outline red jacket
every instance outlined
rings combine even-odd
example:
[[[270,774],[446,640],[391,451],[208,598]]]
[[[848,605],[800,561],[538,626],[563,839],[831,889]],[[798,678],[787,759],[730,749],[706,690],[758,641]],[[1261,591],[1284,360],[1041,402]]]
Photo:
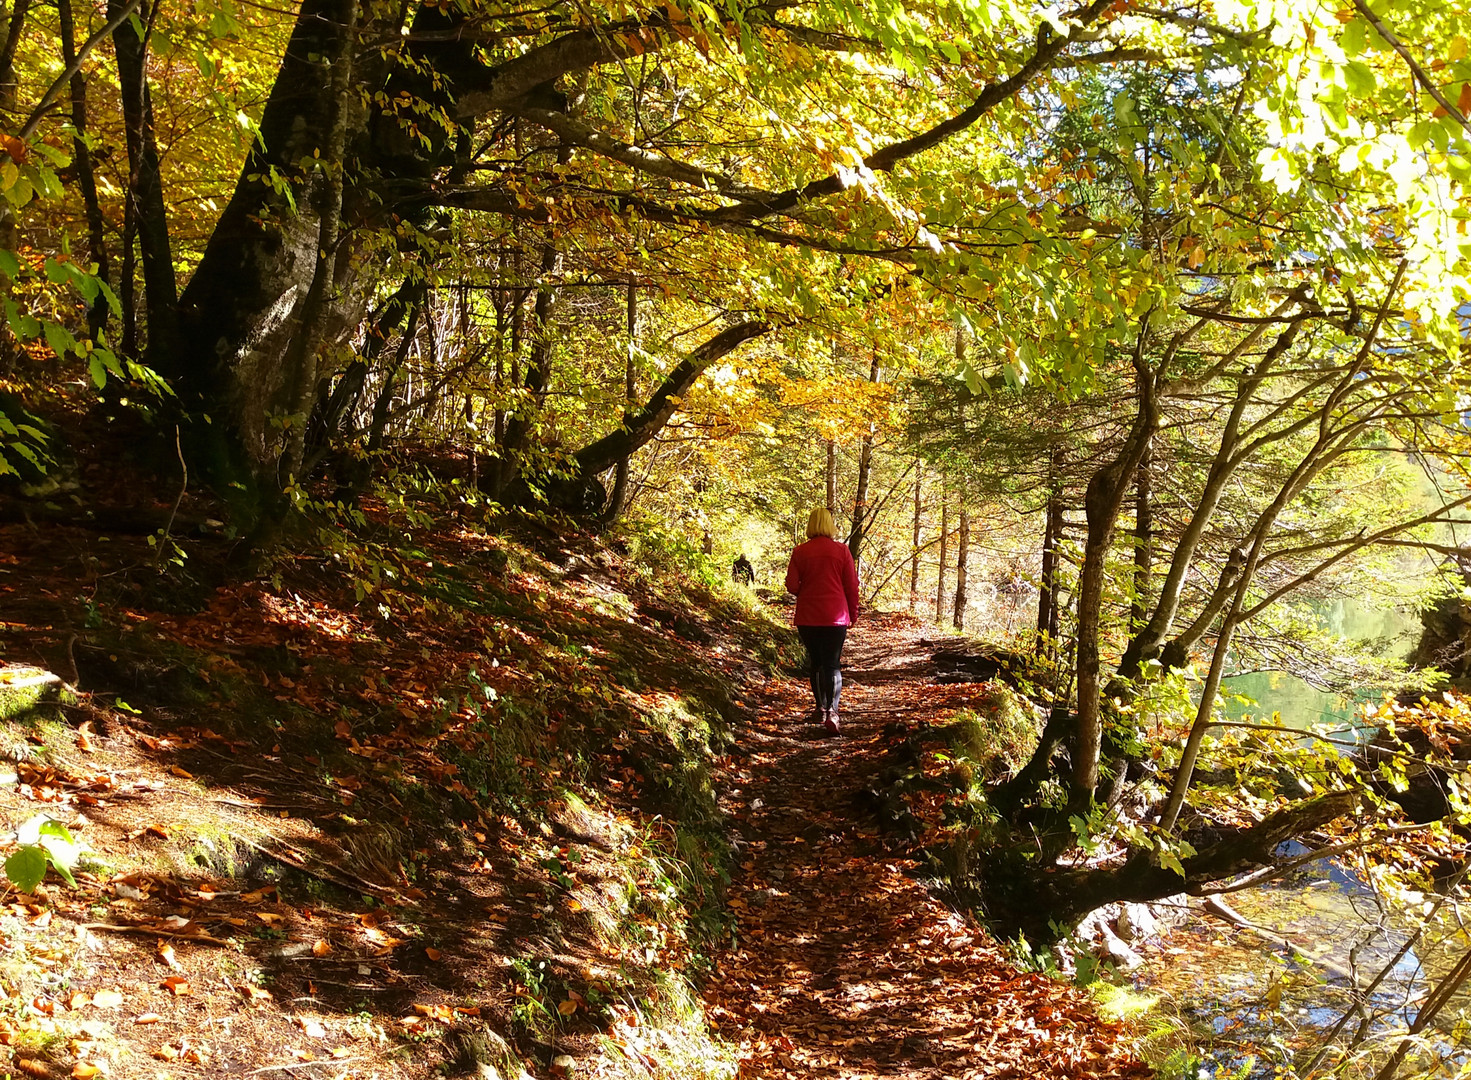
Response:
[[[859,584],[853,559],[847,545],[819,535],[798,546],[792,553],[785,581],[786,589],[797,596],[794,623],[799,626],[849,626],[856,622],[859,611]]]

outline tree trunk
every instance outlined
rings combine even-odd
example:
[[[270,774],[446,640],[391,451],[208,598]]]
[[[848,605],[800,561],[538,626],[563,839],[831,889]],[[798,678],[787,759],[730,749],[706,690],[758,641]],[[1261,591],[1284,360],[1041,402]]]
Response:
[[[1144,625],[1152,577],[1153,541],[1151,470],[1153,459],[1152,448],[1148,446],[1137,470],[1135,489],[1135,517],[1133,537],[1134,563],[1130,617],[1130,633],[1135,634]]]
[[[830,438],[826,442],[826,463],[825,467],[826,497],[825,507],[832,513],[836,514],[838,505],[837,498],[837,460],[835,440]]]
[[[1057,597],[1060,573],[1059,549],[1063,524],[1063,499],[1059,474],[1061,466],[1061,450],[1053,449],[1049,474],[1049,491],[1044,513],[1045,518],[1036,626],[1040,648],[1050,654],[1056,650],[1058,629],[1058,604]]]
[[[871,524],[868,494],[873,454],[875,425],[869,424],[865,432],[861,446],[853,516],[848,545],[856,566],[860,564],[864,538]],[[874,386],[880,381],[881,373],[878,354],[876,349],[871,357],[869,383]]]
[[[935,599],[935,623],[942,626],[945,612],[945,577],[948,552],[949,524],[949,508],[948,489],[942,474],[941,483],[941,520],[937,572],[937,579]]]
[[[918,459],[916,459],[913,510],[912,539],[912,553],[910,563],[909,609],[912,615],[917,610],[919,582],[922,494],[922,478]]]
[[[18,47],[24,32],[30,0],[15,0],[6,31],[4,41],[0,45],[0,110],[7,114],[14,113],[17,107],[18,87],[14,65]]]
[[[332,268],[336,257],[342,209],[344,160],[352,84],[352,69],[358,13],[357,0],[341,0],[330,16],[341,24],[336,52],[331,58],[329,95],[331,109],[316,181],[311,199],[319,224],[313,277],[297,316],[296,324],[284,363],[288,378],[290,411],[286,446],[279,474],[289,482],[297,479],[303,462],[307,428],[317,381],[318,357],[324,334],[323,322],[332,286]]]
[[[1074,800],[1091,800],[1098,783],[1102,733],[1100,631],[1105,585],[1105,565],[1127,489],[1159,424],[1158,405],[1155,393],[1157,374],[1151,371],[1143,355],[1148,327],[1148,319],[1139,327],[1135,358],[1138,405],[1135,420],[1116,457],[1097,471],[1090,480],[1085,497],[1087,530],[1078,590],[1076,678],[1078,712],[1073,746],[1072,781]]]
[[[1105,904],[1120,901],[1146,902],[1185,891],[1199,891],[1212,884],[1271,864],[1279,845],[1355,811],[1360,797],[1354,792],[1335,792],[1283,807],[1253,826],[1220,836],[1181,863],[1185,874],[1158,865],[1147,851],[1134,855],[1118,866],[1038,869],[1031,864],[1020,866],[1009,860],[996,860],[986,881],[987,910],[1003,937],[1023,933],[1033,942],[1052,942],[1060,928],[1071,928],[1085,913]]]
[[[692,351],[670,372],[644,405],[614,431],[579,451],[574,457],[583,476],[592,476],[604,471],[651,440],[668,421],[689,389],[710,365],[743,343],[768,332],[772,327],[764,321],[753,320],[738,324],[720,332]]]
[[[133,223],[142,265],[147,332],[147,356],[151,367],[165,375],[175,370],[179,344],[177,320],[178,290],[171,249],[147,73],[148,40],[160,0],[139,8],[146,29],[141,37],[135,19],[124,20],[113,33],[129,165],[128,200],[133,210]],[[121,0],[109,0],[108,15],[114,18],[125,6]]]
[[[631,274],[627,284],[626,299],[626,330],[628,339],[625,363],[624,396],[624,419],[625,427],[633,417],[637,391],[635,357],[637,342],[637,281]],[[608,523],[616,521],[623,511],[626,501],[630,475],[631,454],[626,454],[619,459],[615,468],[614,485],[601,520]]]
[[[88,229],[88,249],[91,260],[96,264],[98,277],[110,283],[110,269],[105,237],[105,224],[99,200],[92,158],[85,139],[88,129],[85,77],[79,68],[70,81],[70,102],[74,134],[72,151],[74,168],[82,198]],[[57,0],[57,5],[63,64],[70,68],[76,58],[75,31],[71,0]],[[105,329],[110,312],[106,297],[99,295],[88,312],[88,333],[95,340]]]
[[[959,509],[959,519],[956,570],[956,584],[953,614],[953,627],[958,630],[963,630],[967,597],[967,581],[970,533],[970,522],[968,509],[963,502]]]

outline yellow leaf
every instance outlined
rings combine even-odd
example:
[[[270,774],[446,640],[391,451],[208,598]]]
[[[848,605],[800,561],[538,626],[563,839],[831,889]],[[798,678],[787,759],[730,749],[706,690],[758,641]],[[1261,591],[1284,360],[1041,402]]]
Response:
[[[101,1070],[97,1066],[85,1061],[79,1061],[73,1068],[71,1075],[75,1080],[91,1080],[99,1075]]]
[[[563,1016],[570,1016],[577,1010],[577,1003],[569,999],[560,1003],[557,1008],[559,1013]]]

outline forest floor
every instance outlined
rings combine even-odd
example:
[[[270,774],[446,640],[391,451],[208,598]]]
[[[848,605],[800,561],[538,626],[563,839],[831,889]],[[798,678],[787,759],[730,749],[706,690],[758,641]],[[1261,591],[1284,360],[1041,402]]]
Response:
[[[1132,1054],[1119,1028],[1101,1021],[1087,996],[1041,973],[1019,971],[974,920],[945,904],[919,876],[909,843],[886,833],[864,809],[860,793],[872,789],[895,741],[944,722],[975,703],[977,685],[934,683],[934,630],[903,614],[869,614],[850,635],[845,653],[841,738],[828,737],[809,720],[810,693],[799,679],[765,681],[757,695],[758,715],[743,736],[724,791],[723,807],[738,823],[740,872],[728,895],[739,924],[739,946],[724,953],[707,993],[713,1020],[725,1035],[746,1045],[749,1075],[798,1077],[867,1078],[1117,1077],[1149,1075]]]
[[[0,1074],[38,1078],[310,1077],[331,1080],[563,1077],[1119,1077],[1143,1075],[1120,1028],[1098,1016],[1083,992],[1015,967],[973,919],[945,905],[921,868],[946,795],[932,786],[902,796],[912,830],[896,833],[862,800],[899,747],[939,746],[956,711],[981,709],[989,684],[936,684],[933,654],[957,639],[928,642],[915,619],[874,613],[850,637],[842,738],[824,738],[809,722],[787,613],[711,577],[698,556],[651,532],[598,541],[534,520],[498,520],[429,491],[375,504],[354,528],[326,523],[256,575],[241,575],[207,500],[183,499],[174,536],[150,523],[172,520],[176,492],[139,492],[118,474],[124,453],[82,459],[78,494],[0,506],[0,823],[59,822],[76,842],[75,887],[51,873],[34,893],[0,888]]]

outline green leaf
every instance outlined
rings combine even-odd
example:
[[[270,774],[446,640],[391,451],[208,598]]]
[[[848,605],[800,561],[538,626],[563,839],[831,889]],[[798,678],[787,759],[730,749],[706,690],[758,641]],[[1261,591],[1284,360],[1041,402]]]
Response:
[[[14,280],[20,275],[20,262],[14,253],[6,249],[0,249],[0,272],[10,279]]]
[[[58,324],[47,321],[43,328],[46,342],[58,359],[64,358],[67,353],[77,350],[77,342],[74,336],[64,327]]]
[[[89,372],[96,388],[101,389],[105,387],[107,380],[107,372],[102,360],[95,350],[89,357]]]
[[[7,877],[20,891],[28,893],[33,892],[45,876],[48,860],[46,851],[38,845],[25,845],[5,860],[4,870]]]
[[[1368,26],[1362,18],[1354,18],[1344,25],[1339,43],[1346,56],[1352,58],[1363,52],[1367,45],[1367,36]]]
[[[1356,96],[1365,97],[1372,95],[1377,88],[1377,79],[1372,68],[1362,61],[1352,61],[1346,67],[1344,71],[1345,86],[1348,91]]]

